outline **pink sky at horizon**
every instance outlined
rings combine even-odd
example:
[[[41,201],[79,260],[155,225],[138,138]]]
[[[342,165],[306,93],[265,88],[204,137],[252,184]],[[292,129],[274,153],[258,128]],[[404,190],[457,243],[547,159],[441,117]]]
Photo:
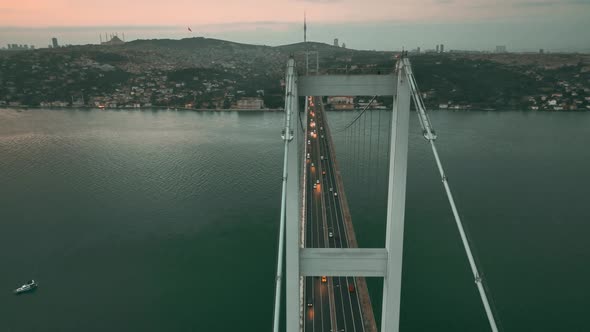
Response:
[[[10,1],[2,0],[0,7],[0,26],[31,27],[70,26],[109,26],[208,25],[267,22],[290,23],[301,22],[304,8],[307,12],[309,22],[336,23],[347,23],[381,21],[390,21],[403,23],[414,22],[447,22],[507,19],[542,15],[549,12],[564,15],[575,10],[571,4],[577,0],[570,0],[570,5],[557,5],[551,1],[513,0],[488,1],[484,0],[335,0],[263,0],[251,1],[229,0],[203,1],[177,0],[173,1],[137,0],[118,1],[112,0],[95,1],[87,0],[30,0]]]

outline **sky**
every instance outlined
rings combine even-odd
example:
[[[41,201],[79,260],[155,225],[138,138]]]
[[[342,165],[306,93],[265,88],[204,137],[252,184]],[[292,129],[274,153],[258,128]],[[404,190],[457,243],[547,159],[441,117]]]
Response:
[[[493,50],[496,45],[506,45],[510,51],[532,51],[540,49],[559,51],[590,51],[590,0],[258,0],[254,1],[242,0],[101,0],[0,0],[0,47],[9,43],[32,44],[38,47],[47,47],[52,37],[57,37],[61,44],[99,43],[99,33],[125,33],[125,40],[161,38],[182,38],[202,36],[255,44],[282,45],[301,41],[303,14],[305,10],[308,23],[308,40],[331,43],[335,37],[351,48],[386,50],[411,49],[419,46],[423,49],[434,48],[436,44],[445,44],[445,49],[464,49]]]

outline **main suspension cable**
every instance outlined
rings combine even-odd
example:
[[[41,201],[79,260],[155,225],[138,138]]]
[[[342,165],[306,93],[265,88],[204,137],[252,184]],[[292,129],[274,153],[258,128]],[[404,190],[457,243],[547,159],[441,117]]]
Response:
[[[424,136],[429,142],[431,146],[441,178],[447,195],[464,248],[467,255],[474,279],[478,289],[492,332],[498,332],[495,318],[488,299],[483,283],[482,276],[478,270],[468,239],[461,220],[455,204],[454,199],[449,186],[447,177],[445,173],[442,165],[434,142],[437,137],[431,125],[430,120],[426,114],[424,104],[412,71],[410,62],[408,58],[402,57],[400,60],[405,68],[406,76],[409,82],[411,92],[421,125],[423,129]]]
[[[337,133],[345,130],[354,124],[365,112],[377,96],[375,96],[377,95],[373,96],[369,103],[364,107],[360,114],[343,128],[337,131],[334,132]]]

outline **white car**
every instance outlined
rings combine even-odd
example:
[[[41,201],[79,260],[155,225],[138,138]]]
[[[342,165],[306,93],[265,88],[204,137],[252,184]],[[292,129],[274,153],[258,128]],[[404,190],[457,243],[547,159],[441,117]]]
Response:
[[[330,190],[331,193],[333,190],[332,186],[329,190]]]
[[[328,234],[329,238],[333,238],[333,232],[330,231]]]

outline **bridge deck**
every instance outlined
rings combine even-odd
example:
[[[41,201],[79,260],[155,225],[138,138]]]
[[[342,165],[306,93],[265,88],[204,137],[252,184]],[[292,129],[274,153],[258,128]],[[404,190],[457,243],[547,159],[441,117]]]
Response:
[[[306,170],[307,178],[305,183],[306,197],[305,207],[306,211],[305,242],[307,248],[354,248],[358,247],[347,203],[331,137],[320,98],[314,98],[310,106],[307,126],[306,145],[307,157]],[[364,278],[342,276],[325,278],[321,277],[305,277],[305,300],[306,310],[304,331],[315,331],[376,331],[376,326],[366,283]]]

